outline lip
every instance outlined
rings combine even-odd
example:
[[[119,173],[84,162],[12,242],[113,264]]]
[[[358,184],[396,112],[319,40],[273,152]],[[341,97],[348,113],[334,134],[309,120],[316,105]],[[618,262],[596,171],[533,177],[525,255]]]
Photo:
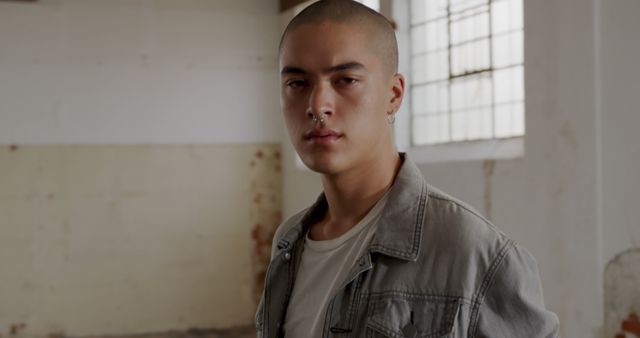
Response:
[[[342,136],[342,134],[334,130],[330,129],[323,128],[321,129],[314,129],[309,131],[305,133],[305,140],[315,144],[324,145],[329,145],[334,143],[339,140]]]

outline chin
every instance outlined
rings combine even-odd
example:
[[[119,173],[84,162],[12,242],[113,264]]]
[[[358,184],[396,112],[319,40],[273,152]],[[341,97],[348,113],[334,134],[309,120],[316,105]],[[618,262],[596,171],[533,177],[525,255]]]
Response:
[[[305,155],[299,154],[302,161],[309,169],[320,174],[335,174],[341,171],[341,166],[339,161],[334,154],[328,154],[306,154]]]

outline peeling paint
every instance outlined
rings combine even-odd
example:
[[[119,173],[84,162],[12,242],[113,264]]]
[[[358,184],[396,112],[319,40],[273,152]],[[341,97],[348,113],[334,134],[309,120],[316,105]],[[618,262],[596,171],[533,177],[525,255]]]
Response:
[[[625,338],[628,336],[624,333],[633,333],[636,337],[640,337],[640,319],[636,313],[631,313],[622,321],[621,325],[621,329],[623,332],[618,333],[615,338]]]
[[[253,222],[251,234],[254,247],[253,254],[254,300],[257,304],[262,292],[264,279],[271,254],[271,242],[276,229],[281,221],[282,195],[281,152],[279,146],[259,149],[254,155],[254,159],[249,164],[252,174],[251,193],[253,197],[250,214]]]
[[[47,338],[50,333],[63,332],[79,337],[91,333],[108,335],[132,332],[153,332],[170,327],[178,330],[193,326],[217,328],[249,324],[255,309],[254,290],[260,290],[266,264],[270,258],[271,236],[280,219],[281,199],[281,175],[273,169],[280,162],[275,155],[280,145],[262,143],[235,145],[126,145],[20,146],[19,152],[11,153],[7,144],[0,155],[0,200],[0,215],[4,216],[0,234],[0,247],[11,254],[0,258],[5,280],[0,286],[0,294],[7,294],[0,305],[0,312],[16,318],[0,318],[0,332],[4,338],[37,337]],[[157,294],[162,294],[172,301],[170,307],[158,306]],[[25,331],[14,325],[15,336],[9,336],[11,323],[24,322],[30,327]],[[43,309],[37,308],[39,296],[45,296],[49,305]],[[95,285],[108,287],[109,292],[95,292]],[[262,160],[254,157],[259,149],[264,153]],[[179,281],[189,288],[174,288]],[[139,313],[149,314],[141,323]],[[255,161],[255,167],[249,168],[250,161]],[[259,203],[251,203],[258,196]],[[222,310],[217,304],[226,304]]]
[[[608,263],[604,273],[605,300],[604,304],[605,322],[605,337],[625,337],[625,332],[634,334],[640,336],[640,321],[637,315],[640,311],[640,248],[634,248],[626,251],[620,254]]]

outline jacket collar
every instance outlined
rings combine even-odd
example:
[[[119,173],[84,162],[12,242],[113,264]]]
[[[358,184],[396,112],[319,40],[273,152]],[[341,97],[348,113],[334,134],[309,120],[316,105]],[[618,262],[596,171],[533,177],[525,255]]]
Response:
[[[400,259],[411,261],[417,260],[420,249],[427,200],[428,196],[427,185],[420,171],[414,162],[409,159],[405,153],[400,154],[403,161],[401,167],[389,192],[389,196],[380,218],[376,232],[369,249],[370,252],[376,252]],[[326,212],[328,205],[324,193],[322,193],[297,224],[287,231],[278,243],[279,249],[285,249],[292,243],[302,238],[310,226]]]

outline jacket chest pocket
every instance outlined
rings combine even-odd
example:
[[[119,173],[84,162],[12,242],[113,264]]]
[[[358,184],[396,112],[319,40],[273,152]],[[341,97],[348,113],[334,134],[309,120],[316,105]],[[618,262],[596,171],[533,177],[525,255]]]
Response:
[[[442,338],[453,337],[454,325],[459,309],[459,300],[454,297],[433,296],[397,293],[371,297],[366,332],[366,337],[374,338],[383,337],[406,338],[414,337],[419,338]]]

